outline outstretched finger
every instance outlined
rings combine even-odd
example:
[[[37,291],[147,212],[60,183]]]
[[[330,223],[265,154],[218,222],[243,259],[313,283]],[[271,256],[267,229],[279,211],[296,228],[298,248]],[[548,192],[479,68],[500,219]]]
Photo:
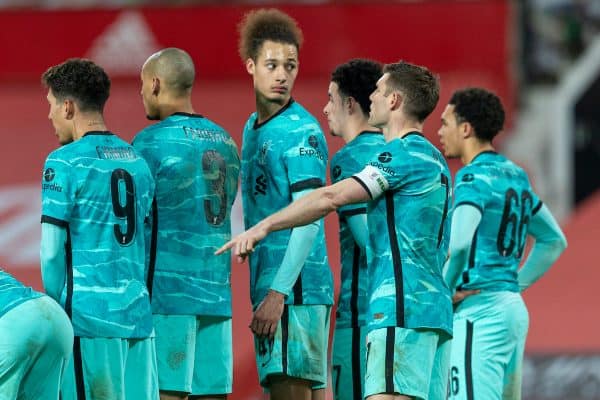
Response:
[[[226,243],[225,244],[215,251],[214,255],[218,255],[222,254],[227,251],[233,247],[233,241],[230,241]]]

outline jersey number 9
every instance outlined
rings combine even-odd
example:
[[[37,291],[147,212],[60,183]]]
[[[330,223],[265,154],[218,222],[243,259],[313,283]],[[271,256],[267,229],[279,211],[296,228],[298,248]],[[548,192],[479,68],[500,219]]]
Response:
[[[124,233],[120,223],[114,224],[114,234],[117,241],[121,246],[126,246],[133,241],[136,228],[135,189],[132,177],[125,169],[117,169],[112,172],[111,179],[111,190],[113,210],[114,214],[117,218],[126,222],[126,229]]]

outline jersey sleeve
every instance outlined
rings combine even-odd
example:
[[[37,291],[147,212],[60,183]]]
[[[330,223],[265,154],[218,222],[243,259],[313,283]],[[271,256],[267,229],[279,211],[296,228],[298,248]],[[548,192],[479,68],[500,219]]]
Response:
[[[331,160],[330,174],[333,185],[334,184],[352,176],[352,174],[358,171],[362,168],[349,152],[346,152],[342,156],[338,152]],[[367,210],[365,203],[356,203],[344,205],[338,208],[337,212],[340,218],[345,218],[347,219],[357,215],[366,214]]]
[[[42,202],[42,214],[41,223],[49,223],[63,227],[67,227],[72,213],[75,195],[75,186],[72,175],[74,171],[69,163],[63,160],[50,156],[46,161],[43,172],[41,192]]]
[[[287,176],[291,188],[291,192],[297,192],[309,189],[314,189],[325,185],[326,167],[328,157],[327,148],[324,136],[320,129],[316,123],[311,123],[304,126],[300,131],[290,133],[290,141],[289,145],[283,154],[283,162],[286,166]]]
[[[396,146],[396,143],[390,142],[385,145],[380,153],[376,154],[367,164],[362,171],[352,176],[352,178],[359,182],[369,194],[372,200],[381,196],[386,190],[394,190],[401,187],[404,182],[405,175],[411,171],[409,163],[412,158],[402,146]]]
[[[454,209],[461,205],[470,205],[478,209],[482,214],[485,208],[485,194],[490,192],[489,188],[488,178],[482,174],[478,174],[474,168],[463,168],[457,173],[454,194]]]

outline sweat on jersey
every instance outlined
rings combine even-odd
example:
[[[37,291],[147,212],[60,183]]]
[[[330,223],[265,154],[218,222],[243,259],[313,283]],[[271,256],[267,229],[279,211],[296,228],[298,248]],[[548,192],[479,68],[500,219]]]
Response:
[[[154,189],[154,182],[146,163],[132,146],[110,132],[91,131],[85,134],[81,139],[61,147],[49,154],[45,163],[42,181],[42,223],[51,223],[67,230],[67,241],[65,247],[67,270],[66,286],[59,301],[71,319],[76,336],[85,337],[127,338],[147,338],[153,333],[153,327],[149,296],[146,286],[144,223],[150,212]]]
[[[242,151],[242,193],[245,227],[248,229],[266,217],[292,203],[292,193],[323,186],[325,181],[328,153],[324,135],[316,119],[298,103],[292,100],[265,122],[257,124],[257,113],[252,114],[244,127]],[[320,220],[318,234],[291,293],[286,300],[286,304],[325,304],[329,305],[333,303],[333,280],[327,257],[323,220]],[[249,258],[250,270],[250,292],[253,305],[257,306],[267,294],[284,257],[287,247],[295,245],[289,242],[291,229],[270,233],[257,246]]]
[[[157,314],[231,316],[231,257],[215,256],[214,251],[231,238],[231,209],[237,192],[240,163],[236,145],[228,133],[215,123],[198,114],[175,113],[162,121],[148,127],[137,134],[132,145],[146,159],[156,183],[156,206],[153,216],[153,236],[149,267],[152,275],[151,298],[153,312]]]

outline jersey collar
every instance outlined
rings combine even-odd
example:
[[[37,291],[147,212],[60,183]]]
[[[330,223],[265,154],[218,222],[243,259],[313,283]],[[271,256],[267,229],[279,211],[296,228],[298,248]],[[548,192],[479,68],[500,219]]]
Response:
[[[254,123],[253,129],[258,129],[262,127],[270,121],[276,117],[281,114],[286,110],[294,103],[294,99],[290,97],[290,99],[286,105],[285,105],[281,108],[275,113],[267,119],[261,123],[258,123],[258,116]]]

